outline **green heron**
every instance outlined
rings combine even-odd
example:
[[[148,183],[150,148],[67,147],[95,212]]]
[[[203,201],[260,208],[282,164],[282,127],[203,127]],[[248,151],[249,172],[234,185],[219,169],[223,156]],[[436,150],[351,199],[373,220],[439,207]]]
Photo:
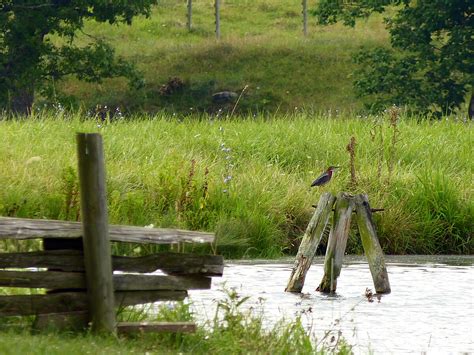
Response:
[[[324,185],[330,181],[332,177],[333,171],[338,168],[340,168],[337,166],[329,166],[327,170],[323,173],[316,179],[312,182],[311,187]]]

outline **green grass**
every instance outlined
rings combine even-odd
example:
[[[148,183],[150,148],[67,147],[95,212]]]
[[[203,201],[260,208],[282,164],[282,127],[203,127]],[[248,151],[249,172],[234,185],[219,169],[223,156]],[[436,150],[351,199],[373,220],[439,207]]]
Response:
[[[351,347],[341,338],[334,344],[328,345],[315,343],[303,326],[299,317],[290,322],[282,320],[271,329],[264,329],[262,317],[241,310],[240,306],[247,300],[232,290],[228,290],[226,299],[219,301],[215,318],[203,325],[198,325],[196,333],[182,333],[140,334],[133,336],[95,336],[87,332],[70,332],[53,328],[30,332],[28,321],[24,319],[18,322],[16,328],[7,323],[0,323],[0,334],[0,348],[3,354],[82,354],[86,353],[99,354],[210,354],[252,354],[256,353],[281,354],[297,353],[302,354],[351,354]],[[163,304],[155,315],[132,309],[125,313],[119,314],[118,321],[195,321],[188,303]]]
[[[313,16],[309,16],[309,35],[305,38],[302,33],[301,2],[288,0],[226,1],[222,3],[221,24],[222,40],[216,41],[214,33],[213,2],[194,2],[193,29],[190,33],[186,27],[186,5],[184,1],[165,0],[153,9],[151,18],[137,17],[131,26],[110,25],[92,22],[87,22],[84,31],[87,35],[79,33],[78,45],[86,44],[92,39],[89,35],[109,41],[116,50],[117,54],[135,63],[143,73],[147,83],[144,89],[138,92],[129,91],[126,82],[120,79],[107,80],[102,84],[86,84],[71,78],[58,84],[59,93],[76,96],[75,102],[89,108],[99,104],[111,107],[120,106],[123,111],[144,110],[148,112],[156,112],[164,109],[170,112],[189,113],[193,111],[215,111],[219,108],[211,103],[211,94],[221,90],[232,90],[238,92],[249,85],[238,107],[239,112],[285,111],[290,112],[302,107],[322,111],[330,109],[356,110],[363,107],[353,93],[351,73],[355,67],[350,57],[357,50],[388,43],[388,36],[380,15],[371,18],[352,29],[339,24],[327,27],[317,26]],[[178,77],[185,82],[182,90],[168,96],[159,94],[161,85],[166,84],[171,77]]]
[[[129,121],[98,124],[93,120],[84,120],[80,113],[67,116],[49,114],[38,115],[27,120],[0,121],[0,215],[7,216],[76,220],[78,216],[77,174],[75,148],[75,132],[102,132],[105,142],[109,212],[110,223],[184,228],[217,232],[217,252],[229,257],[276,257],[295,252],[321,192],[334,191],[367,192],[373,207],[385,208],[375,219],[382,246],[387,253],[420,253],[425,254],[474,253],[472,233],[474,223],[472,143],[472,125],[450,120],[432,122],[403,118],[399,121],[397,143],[391,143],[393,129],[383,118],[352,118],[348,116],[331,117],[303,113],[293,115],[226,120],[203,116],[179,120],[170,116],[136,117]],[[310,189],[309,183],[330,164],[343,166],[326,188]],[[357,140],[356,153],[357,187],[349,186],[349,156],[345,147],[353,134]],[[347,247],[349,252],[362,252],[355,227]],[[134,248],[118,247],[117,253],[147,253],[151,247]],[[187,250],[196,250],[196,246],[187,246]],[[23,248],[35,248],[30,244]]]

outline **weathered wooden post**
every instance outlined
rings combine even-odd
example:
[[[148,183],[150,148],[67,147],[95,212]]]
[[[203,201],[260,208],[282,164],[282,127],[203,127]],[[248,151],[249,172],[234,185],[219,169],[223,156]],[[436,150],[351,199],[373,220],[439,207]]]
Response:
[[[220,39],[220,0],[215,0],[215,28],[216,38],[219,39]]]
[[[302,5],[303,23],[303,33],[306,38],[307,34],[307,0],[302,0]]]
[[[83,232],[84,255],[89,311],[89,318],[92,323],[92,331],[98,333],[102,332],[115,333],[116,327],[111,250],[108,231],[108,221],[105,176],[105,166],[102,139],[100,134],[77,133],[77,145],[80,185],[81,205]]]
[[[351,217],[354,205],[351,195],[341,192],[336,196],[333,225],[330,233],[325,257],[324,268],[324,275],[322,280],[316,291],[328,293],[335,292],[337,284],[337,278],[339,277],[341,270],[343,257],[345,250],[349,233]]]
[[[301,292],[302,288],[303,288],[306,274],[311,265],[313,259],[317,248],[320,242],[329,219],[335,199],[335,198],[331,193],[327,192],[321,196],[313,216],[308,225],[299,248],[289,281],[285,291],[288,292]]]
[[[187,27],[188,31],[191,31],[192,27],[192,0],[188,0],[187,3]]]
[[[355,198],[356,217],[364,251],[368,261],[374,284],[375,289],[377,293],[390,293],[391,290],[384,258],[383,252],[378,240],[374,223],[373,223],[371,211],[367,195],[357,195]]]

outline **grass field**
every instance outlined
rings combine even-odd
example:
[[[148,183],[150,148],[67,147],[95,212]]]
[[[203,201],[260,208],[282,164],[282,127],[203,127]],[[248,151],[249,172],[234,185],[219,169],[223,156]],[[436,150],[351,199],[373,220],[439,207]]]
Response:
[[[78,187],[74,136],[77,131],[100,132],[104,135],[107,166],[109,217],[111,223],[173,227],[212,231],[217,233],[217,252],[229,257],[274,257],[294,253],[321,192],[330,191],[367,192],[373,207],[385,208],[384,212],[377,214],[376,221],[382,246],[387,253],[425,253],[430,254],[473,253],[474,204],[473,200],[472,125],[452,120],[433,122],[402,118],[393,126],[386,117],[332,117],[300,113],[294,115],[227,120],[206,116],[183,119],[170,116],[136,117],[130,120],[99,124],[78,114],[66,117],[59,114],[45,114],[25,120],[5,120],[0,122],[0,186],[0,215],[25,217],[76,220],[79,216]],[[329,165],[339,165],[343,167],[326,188],[309,189],[310,182]],[[352,135],[357,139],[356,160],[357,186],[350,186],[349,157],[346,147]],[[355,254],[362,250],[354,228],[347,250]],[[147,250],[130,248],[122,253],[141,253]]]
[[[271,330],[263,326],[263,319],[261,315],[255,315],[243,310],[241,306],[245,300],[233,290],[226,290],[227,297],[219,302],[219,307],[214,319],[210,319],[204,324],[198,325],[195,333],[148,333],[129,336],[95,336],[90,333],[51,328],[32,332],[27,318],[2,318],[0,324],[0,348],[3,354],[74,354],[210,354],[223,354],[262,353],[263,348],[268,353],[287,354],[291,353],[308,354],[337,354],[342,355],[351,354],[351,348],[342,337],[338,336],[335,341],[322,339],[317,340],[312,338],[310,330],[303,326],[300,316],[290,321],[282,319]],[[137,309],[129,309],[118,314],[117,321],[141,321],[196,322],[188,304],[180,302],[168,303],[163,304],[154,315]]]
[[[119,55],[135,63],[143,73],[146,80],[145,89],[138,91],[129,91],[127,83],[122,79],[107,80],[102,84],[86,84],[71,78],[57,85],[58,97],[72,95],[77,98],[71,101],[90,109],[98,104],[110,107],[120,107],[122,111],[144,110],[150,112],[165,110],[169,112],[190,113],[197,111],[215,111],[221,108],[211,103],[211,94],[221,90],[232,90],[239,93],[247,86],[243,97],[238,106],[239,111],[245,113],[250,110],[254,112],[271,111],[290,112],[302,107],[316,111],[335,110],[358,110],[363,106],[353,93],[351,73],[354,67],[351,58],[352,54],[361,48],[388,43],[388,35],[384,28],[381,15],[375,16],[351,29],[339,24],[327,27],[317,26],[313,16],[309,16],[309,28],[307,38],[302,33],[301,2],[286,0],[259,0],[255,1],[237,0],[222,1],[221,12],[221,40],[217,41],[214,34],[214,16],[213,1],[193,1],[193,30],[189,32],[186,27],[186,1],[164,0],[154,8],[151,18],[137,17],[131,26],[119,26],[88,22],[78,39],[78,44],[83,45],[91,42],[91,37],[103,39],[111,43]],[[169,95],[160,95],[160,88],[175,76],[183,80],[183,86]]]

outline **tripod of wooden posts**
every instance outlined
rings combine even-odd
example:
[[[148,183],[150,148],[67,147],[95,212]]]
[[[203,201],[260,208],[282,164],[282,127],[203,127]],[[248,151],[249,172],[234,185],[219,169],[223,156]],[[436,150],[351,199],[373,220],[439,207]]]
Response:
[[[301,292],[304,285],[306,274],[310,267],[316,251],[326,228],[332,210],[335,210],[326,251],[324,265],[324,276],[316,291],[331,293],[336,291],[337,281],[341,271],[343,258],[349,233],[352,213],[354,210],[365,254],[367,258],[375,287],[376,293],[390,293],[390,286],[382,249],[378,240],[367,195],[360,194],[353,196],[343,192],[339,193],[336,197],[327,192],[321,196],[316,209],[303,237],[296,258],[288,284],[285,291],[290,292]]]

